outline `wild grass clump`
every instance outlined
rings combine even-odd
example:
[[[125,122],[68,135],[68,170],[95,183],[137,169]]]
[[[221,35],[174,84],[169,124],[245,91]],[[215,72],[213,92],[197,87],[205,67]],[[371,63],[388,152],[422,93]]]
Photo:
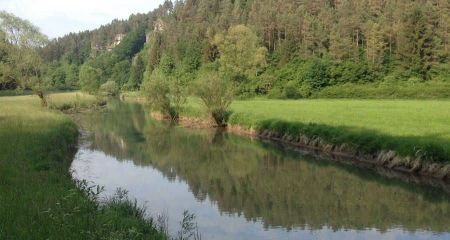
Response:
[[[64,93],[52,94],[48,96],[49,102],[49,108],[66,112],[69,111],[75,112],[82,109],[89,109],[94,108],[105,105],[106,101],[103,98],[79,92],[73,92],[69,93]]]

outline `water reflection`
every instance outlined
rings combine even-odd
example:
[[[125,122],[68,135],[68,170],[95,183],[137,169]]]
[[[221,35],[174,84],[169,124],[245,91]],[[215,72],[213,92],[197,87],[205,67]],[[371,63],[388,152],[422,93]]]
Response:
[[[111,191],[122,186],[141,202],[147,202],[153,212],[168,212],[171,227],[177,224],[177,220],[186,209],[196,214],[200,229],[205,239],[378,239],[383,238],[406,239],[450,239],[450,196],[437,189],[382,178],[371,172],[327,161],[304,156],[260,142],[212,130],[192,130],[175,127],[153,120],[141,105],[117,103],[110,105],[110,111],[80,116],[79,123],[91,132],[90,146],[81,147],[73,164],[75,177],[87,179],[104,186]]]

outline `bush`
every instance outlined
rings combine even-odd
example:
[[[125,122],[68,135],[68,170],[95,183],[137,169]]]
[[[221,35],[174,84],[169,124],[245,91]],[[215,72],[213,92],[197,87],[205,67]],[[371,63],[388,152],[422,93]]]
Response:
[[[117,85],[114,81],[108,81],[100,86],[99,93],[104,96],[117,96],[119,93],[119,89]]]
[[[128,60],[123,60],[125,61],[121,61],[115,64],[112,70],[112,74],[110,78],[110,80],[113,80],[118,86],[120,88],[122,87],[128,82],[130,75],[131,62]]]
[[[284,94],[287,99],[296,99],[300,98],[300,94],[298,90],[299,89],[298,85],[295,81],[291,81],[287,83],[284,89]]]
[[[304,82],[310,86],[313,91],[317,91],[329,85],[331,79],[327,63],[326,63],[322,60],[316,60],[309,68],[306,73],[305,80]]]
[[[218,126],[224,126],[227,122],[230,115],[229,107],[233,99],[233,92],[231,82],[226,80],[220,76],[217,72],[205,72],[200,74],[194,86],[194,91],[201,100],[206,107],[208,112]]]
[[[98,89],[99,89],[102,75],[102,71],[101,70],[87,65],[83,65],[80,70],[79,78],[81,89],[86,92],[93,94],[97,93]]]
[[[159,69],[155,69],[151,75],[147,74],[143,83],[141,87],[141,91],[143,95],[147,98],[148,102],[157,110],[161,112],[164,116],[169,118],[172,120],[177,120],[179,117],[179,113],[183,104],[186,102],[186,95],[183,87],[181,81],[175,77],[169,76],[165,76]]]

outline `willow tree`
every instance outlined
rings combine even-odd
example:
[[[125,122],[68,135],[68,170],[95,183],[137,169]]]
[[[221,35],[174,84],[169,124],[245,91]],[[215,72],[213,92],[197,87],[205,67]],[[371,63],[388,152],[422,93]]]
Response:
[[[38,50],[44,46],[48,42],[48,38],[40,32],[38,28],[28,21],[20,18],[14,15],[4,11],[0,11],[0,29],[4,36],[4,43],[8,45],[8,60],[3,62],[9,69],[6,78],[11,79],[19,86],[24,89],[28,88],[33,90],[39,97],[43,106],[47,106],[46,93],[46,85],[42,77],[41,67],[42,65],[42,60],[38,52]]]

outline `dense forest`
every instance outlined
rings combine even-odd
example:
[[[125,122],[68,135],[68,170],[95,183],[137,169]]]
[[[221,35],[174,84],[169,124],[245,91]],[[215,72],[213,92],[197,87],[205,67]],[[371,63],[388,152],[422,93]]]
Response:
[[[321,0],[314,1],[301,0],[187,0],[173,2],[167,1],[151,13],[131,15],[128,20],[116,20],[95,30],[71,34],[52,40],[38,50],[44,62],[40,74],[48,85],[56,89],[82,89],[92,93],[100,91],[138,90],[142,82],[156,73],[187,85],[203,71],[215,70],[234,84],[236,96],[245,97],[264,95],[277,98],[296,98],[309,97],[327,88],[334,87],[382,84],[417,84],[422,83],[441,84],[450,82],[450,2],[446,0]],[[2,77],[0,89],[17,87],[12,78]],[[2,36],[1,46],[11,44]],[[0,65],[8,65],[4,53]]]

